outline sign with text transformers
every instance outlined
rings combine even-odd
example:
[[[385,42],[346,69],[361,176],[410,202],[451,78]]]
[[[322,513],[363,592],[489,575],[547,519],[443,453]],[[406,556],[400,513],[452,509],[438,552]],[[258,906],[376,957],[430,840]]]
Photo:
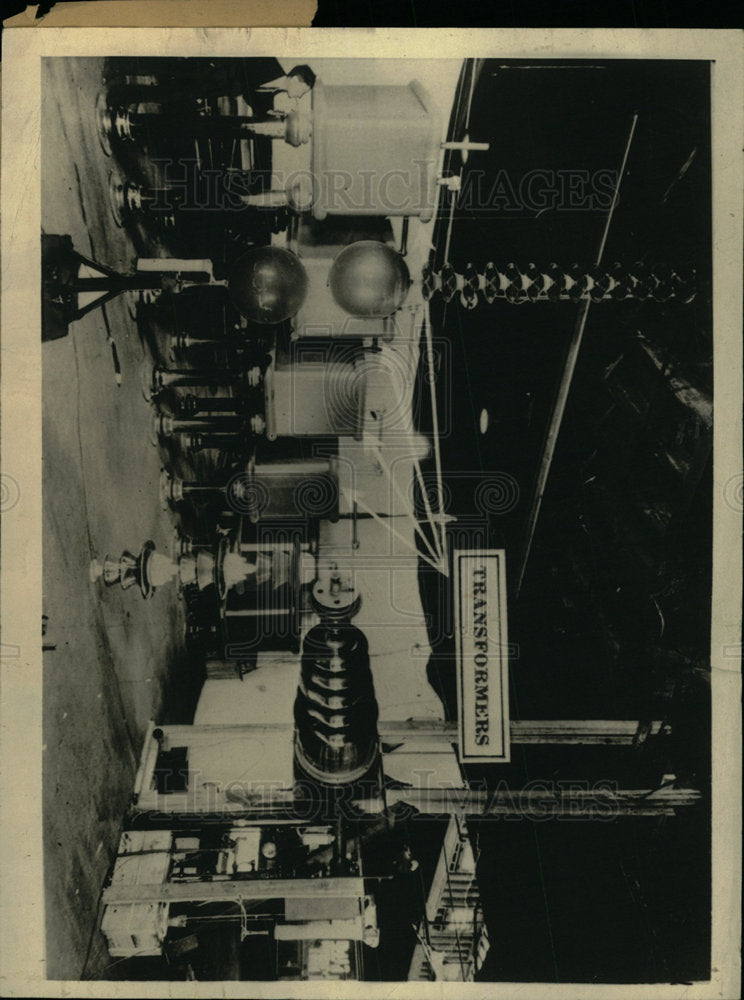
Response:
[[[457,678],[458,684],[460,758],[462,762],[508,762],[510,757],[508,682],[508,641],[507,632],[505,554],[503,550],[454,550]]]

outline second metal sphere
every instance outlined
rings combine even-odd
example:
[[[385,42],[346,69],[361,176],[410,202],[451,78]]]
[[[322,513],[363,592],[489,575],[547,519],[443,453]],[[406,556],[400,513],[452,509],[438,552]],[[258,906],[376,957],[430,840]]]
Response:
[[[384,318],[399,309],[407,296],[411,282],[408,268],[402,256],[387,244],[371,240],[357,241],[344,248],[335,259],[329,274],[329,285],[333,296],[338,305],[351,315],[373,318]]]

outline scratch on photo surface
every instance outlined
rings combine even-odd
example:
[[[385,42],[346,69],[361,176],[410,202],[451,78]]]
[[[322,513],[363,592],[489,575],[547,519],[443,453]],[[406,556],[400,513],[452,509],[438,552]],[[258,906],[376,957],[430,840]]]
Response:
[[[686,174],[694,160],[697,152],[697,146],[692,151],[689,156],[680,169],[675,177],[667,188],[662,198],[662,202],[666,202],[669,195],[673,188]]]

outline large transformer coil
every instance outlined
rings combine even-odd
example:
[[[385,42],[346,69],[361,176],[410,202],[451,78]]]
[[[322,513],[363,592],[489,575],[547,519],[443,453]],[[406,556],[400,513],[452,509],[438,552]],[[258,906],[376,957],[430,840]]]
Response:
[[[367,641],[363,631],[349,623],[336,625],[318,624],[308,632],[303,643],[300,682],[294,707],[295,727],[295,761],[301,775],[328,786],[339,786],[356,782],[369,773],[376,762],[378,751],[377,722],[378,710],[374,692]]]

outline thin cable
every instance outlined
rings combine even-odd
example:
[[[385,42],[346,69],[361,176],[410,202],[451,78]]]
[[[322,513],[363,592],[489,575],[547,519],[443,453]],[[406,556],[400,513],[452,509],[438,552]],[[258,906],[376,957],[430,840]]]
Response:
[[[436,380],[434,368],[433,342],[431,328],[430,306],[427,301],[426,308],[426,315],[424,323],[427,349],[427,360],[432,416],[432,431],[434,447],[438,514],[440,519],[438,523],[440,535],[440,548],[444,551],[445,545],[443,520],[445,515],[444,506],[441,455],[439,441],[439,424],[436,397]],[[449,575],[447,564],[443,562],[442,572],[445,576]]]
[[[527,535],[516,588],[517,598],[520,593],[528,560],[530,555],[537,523],[548,478],[582,340],[591,301],[590,297],[583,302],[578,322],[567,352],[563,375],[558,391],[544,446],[542,463],[539,471],[532,504],[528,518]],[[637,112],[633,117],[610,207],[606,219],[603,234],[594,266],[599,266],[603,255],[611,222],[618,199],[619,192],[638,118]]]
[[[456,88],[454,107],[450,117],[454,123],[452,137],[453,139],[457,129],[458,121],[460,117],[461,105],[464,93],[464,85],[468,60],[464,60]],[[439,232],[443,219],[441,211],[443,195],[440,191],[440,196],[432,232],[432,251],[436,256],[436,248],[438,241]],[[441,158],[441,165],[440,176],[449,169],[453,154],[452,149],[445,149]],[[450,139],[449,127],[446,134],[448,140]]]
[[[455,191],[451,200],[447,228],[443,258],[443,264],[447,262],[448,259],[454,220],[454,213],[456,200],[457,200]],[[457,176],[461,178],[462,172],[462,168]]]
[[[436,561],[441,558],[441,553],[435,550],[423,532],[415,517],[408,499],[403,492],[395,480],[391,470],[387,464],[381,452],[379,445],[375,444],[372,449],[395,494],[404,505],[405,509],[405,515],[412,525],[416,534],[420,537],[432,559]]]
[[[413,462],[416,475],[419,484],[427,516],[427,520],[430,525],[437,550],[439,559],[443,558],[444,554],[441,544],[441,540],[438,533],[434,516],[423,479],[423,475],[418,458],[414,457]]]
[[[466,134],[469,127],[471,109],[474,92],[476,77],[477,60],[473,59],[471,62],[471,74],[470,89],[467,104],[465,123],[465,128]]]
[[[414,468],[422,496],[427,517],[431,527],[433,535],[440,559],[444,559],[444,549],[442,545],[442,541],[436,527],[436,523],[429,498],[427,490],[424,483],[422,470],[417,455],[416,457],[414,444],[409,430],[406,431],[408,447],[413,457]]]
[[[361,499],[358,496],[355,501],[361,506],[379,523],[388,531],[395,536],[419,558],[425,562],[438,572],[442,573],[444,571],[442,565],[437,563],[432,560],[413,545],[404,535],[399,532],[387,521],[381,517]]]

